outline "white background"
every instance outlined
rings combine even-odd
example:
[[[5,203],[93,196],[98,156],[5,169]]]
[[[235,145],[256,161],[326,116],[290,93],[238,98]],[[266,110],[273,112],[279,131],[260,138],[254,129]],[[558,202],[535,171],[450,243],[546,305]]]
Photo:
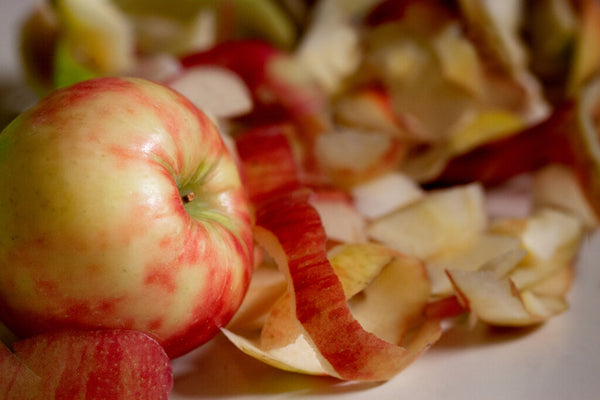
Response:
[[[470,332],[463,328],[448,332],[427,354],[391,381],[377,385],[342,384],[330,379],[309,377],[287,373],[273,369],[242,354],[220,336],[207,345],[183,358],[174,361],[175,387],[171,399],[279,399],[286,398],[339,399],[395,399],[428,400],[432,399],[459,400],[469,399],[488,400],[496,399],[559,400],[566,399],[589,400],[600,398],[600,235],[596,234],[585,242],[577,267],[576,283],[569,296],[571,310],[536,329],[516,331],[507,330],[491,333],[481,329]],[[17,49],[17,30],[23,17],[33,4],[32,0],[0,0],[0,115],[3,122],[19,108],[31,101],[31,94],[23,88]]]

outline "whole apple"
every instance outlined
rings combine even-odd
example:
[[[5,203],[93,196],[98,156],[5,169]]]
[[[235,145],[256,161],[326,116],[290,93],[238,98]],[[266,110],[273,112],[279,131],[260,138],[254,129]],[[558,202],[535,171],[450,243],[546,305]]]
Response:
[[[127,78],[98,78],[56,91],[14,120],[0,136],[0,320],[21,337],[63,328],[122,328],[142,331],[157,339],[171,358],[184,354],[211,339],[232,317],[245,295],[252,269],[253,240],[251,218],[235,161],[228,152],[219,133],[208,117],[177,92],[146,80]]]

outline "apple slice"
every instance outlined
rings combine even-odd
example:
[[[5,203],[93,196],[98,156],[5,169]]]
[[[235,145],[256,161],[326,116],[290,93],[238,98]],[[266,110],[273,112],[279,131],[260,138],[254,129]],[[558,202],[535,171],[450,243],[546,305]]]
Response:
[[[101,74],[117,74],[126,72],[132,69],[134,62],[135,39],[132,25],[123,13],[117,8],[115,4],[107,0],[94,1],[88,0],[84,1],[78,0],[58,0],[55,6],[64,37],[74,55],[81,58],[81,62],[86,65],[90,65]]]
[[[368,219],[375,219],[383,216],[391,212],[406,206],[424,197],[425,193],[415,182],[403,173],[396,171],[392,171],[384,174],[352,187],[350,191],[357,209],[360,212]]]
[[[458,85],[464,88],[475,95],[481,95],[484,89],[484,68],[478,54],[473,42],[463,35],[461,26],[458,21],[449,24],[442,28],[441,32],[435,37],[432,46],[440,61],[441,65],[442,73],[445,79]]]
[[[478,270],[487,263],[494,261],[502,257],[512,260],[514,265],[523,257],[525,252],[521,247],[521,241],[516,237],[505,235],[482,233],[466,243],[457,247],[451,247],[444,250],[425,260],[428,273],[431,283],[431,287],[432,295],[438,297],[445,297],[453,294],[453,290],[452,285],[446,274],[446,270]]]
[[[520,290],[526,289],[550,276],[556,271],[573,262],[584,234],[583,226],[580,220],[576,217],[560,211],[547,208],[535,210],[533,214],[523,221],[523,225],[516,226],[524,248],[528,253],[527,257],[511,272],[510,276],[516,287]]]
[[[384,132],[394,136],[406,138],[410,136],[401,118],[393,110],[389,94],[383,87],[373,85],[354,89],[349,92],[344,92],[340,98],[333,98],[333,114],[336,122],[342,125],[361,130],[380,132]]]
[[[593,0],[584,0],[580,2],[579,19],[579,27],[575,41],[575,47],[570,71],[568,76],[567,89],[567,95],[574,95],[584,85],[597,74],[600,69],[600,56],[593,49],[597,48],[600,42],[600,4]]]
[[[325,191],[321,190],[314,193],[310,198],[310,204],[317,210],[326,233],[328,239],[336,242],[349,243],[367,242],[365,230],[366,226],[366,221],[362,214],[357,210],[353,203],[351,198],[344,192],[335,190]]]
[[[423,259],[431,256],[445,249],[467,242],[484,231],[488,223],[484,200],[484,193],[482,188],[478,183],[430,192],[417,202],[371,222],[367,228],[367,234],[369,238],[409,255]]]
[[[486,52],[492,63],[499,67],[503,67],[508,74],[522,68],[526,62],[526,48],[520,40],[518,29],[521,17],[521,0],[499,2],[491,0],[459,0],[458,4],[462,13],[464,21],[471,35]]]
[[[396,254],[392,261],[384,267],[378,275],[365,288],[360,295],[352,297],[349,301],[349,307],[353,316],[357,319],[363,328],[390,343],[404,343],[408,348],[412,339],[407,339],[408,333],[421,327],[423,323],[422,317],[430,296],[430,283],[423,262],[415,258],[400,254]]]
[[[15,356],[12,352],[4,343],[0,341],[0,398],[4,400],[40,400],[43,398],[42,383],[42,379],[26,366],[25,363]]]
[[[339,128],[339,129],[321,134],[317,137],[314,150],[316,160],[331,178],[336,186],[347,187],[367,181],[379,175],[396,169],[406,152],[408,147],[405,142],[384,133],[363,131],[347,128]]]
[[[534,173],[532,177],[532,203],[535,208],[552,207],[567,211],[581,219],[587,229],[594,229],[600,223],[599,218],[594,212],[589,203],[572,169],[566,166],[558,164],[551,164]]]
[[[550,275],[530,287],[530,291],[536,295],[543,296],[565,297],[571,288],[574,278],[575,273],[573,264],[571,263],[565,265],[554,272]]]
[[[460,298],[470,312],[478,318],[489,324],[503,326],[523,326],[541,323],[550,317],[566,310],[566,303],[563,298],[537,296],[531,292],[519,292],[510,278],[497,276],[495,272],[489,269],[483,269],[475,271],[447,271],[449,276]]]
[[[295,50],[295,56],[329,93],[335,93],[340,90],[343,81],[357,69],[361,61],[361,52],[359,32],[356,25],[352,23],[350,14],[344,9],[342,3],[336,0],[321,0],[312,8],[312,15],[308,26]]]
[[[207,66],[189,67],[166,82],[169,87],[176,90],[188,98],[200,109],[217,118],[233,118],[247,113],[252,110],[252,98],[247,86],[239,76],[230,70],[221,67]]]
[[[13,346],[16,356],[42,379],[43,391],[45,395],[54,398],[72,398],[103,399],[112,398],[138,400],[146,399],[150,400],[167,399],[173,385],[173,378],[169,358],[158,342],[141,332],[124,330],[76,331],[65,330],[46,333],[16,342]]]

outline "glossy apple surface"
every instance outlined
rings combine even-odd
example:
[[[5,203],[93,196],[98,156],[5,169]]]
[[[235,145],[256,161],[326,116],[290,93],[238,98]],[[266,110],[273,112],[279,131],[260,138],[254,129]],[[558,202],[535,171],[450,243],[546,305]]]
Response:
[[[19,336],[27,336],[60,328],[85,328],[106,327],[140,330],[155,338],[172,358],[187,352],[210,339],[228,321],[239,306],[247,288],[252,266],[252,232],[247,204],[236,166],[215,127],[206,116],[182,96],[163,86],[138,79],[98,78],[55,92],[15,120],[0,136],[0,225],[0,319]]]
[[[84,399],[152,400],[167,399],[173,385],[172,369],[168,357],[159,343],[141,332],[117,329],[92,331],[64,330],[42,334],[17,342],[13,345],[14,359],[23,364],[18,376],[22,381],[16,381],[13,387],[24,392],[28,386],[41,387],[41,393],[31,399]],[[29,382],[25,382],[23,376],[26,371],[33,371],[38,379],[29,378]]]

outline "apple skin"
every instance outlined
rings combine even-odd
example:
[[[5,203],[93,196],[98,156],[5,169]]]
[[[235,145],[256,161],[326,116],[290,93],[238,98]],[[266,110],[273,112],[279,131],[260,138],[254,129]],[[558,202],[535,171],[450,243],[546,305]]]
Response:
[[[155,338],[171,358],[187,353],[213,337],[231,318],[243,299],[251,276],[253,247],[252,226],[246,197],[235,162],[227,150],[216,128],[205,115],[181,95],[161,85],[134,78],[98,78],[56,91],[13,121],[0,136],[0,224],[4,227],[0,232],[0,319],[21,338],[63,328],[93,329],[100,327],[140,330]],[[188,193],[196,196],[186,203]]]

